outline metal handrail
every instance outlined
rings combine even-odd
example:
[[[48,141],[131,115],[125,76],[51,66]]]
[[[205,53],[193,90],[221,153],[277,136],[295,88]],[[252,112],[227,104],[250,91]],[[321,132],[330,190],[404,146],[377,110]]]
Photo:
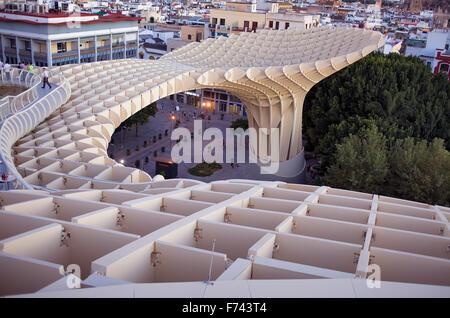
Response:
[[[0,158],[5,165],[11,175],[15,176],[15,188],[32,189],[34,188],[26,182],[16,168],[11,153],[12,147],[16,141],[31,131],[52,113],[66,102],[69,98],[71,94],[70,83],[61,73],[49,70],[51,81],[58,86],[46,94],[46,95],[39,99],[39,95],[37,92],[37,86],[41,81],[40,75],[43,69],[35,68],[35,73],[31,73],[27,71],[12,67],[11,71],[19,74],[19,82],[21,81],[20,74],[29,73],[25,78],[32,74],[33,82],[31,88],[13,98],[10,110],[15,110],[15,112],[9,114],[3,121],[0,127]],[[31,100],[27,94],[37,97]],[[3,76],[7,74],[2,73],[1,78],[3,81]]]
[[[7,79],[7,73],[3,68],[0,72],[0,81],[3,83],[8,83],[20,85],[25,86],[29,88],[23,92],[15,96],[7,96],[1,100],[0,105],[0,120],[2,121],[8,116],[16,112],[26,105],[30,104],[37,99],[38,95],[37,91],[37,87],[41,82],[40,77],[35,74],[25,70],[16,67],[13,64],[9,73],[9,79]],[[6,100],[8,101],[6,104]]]

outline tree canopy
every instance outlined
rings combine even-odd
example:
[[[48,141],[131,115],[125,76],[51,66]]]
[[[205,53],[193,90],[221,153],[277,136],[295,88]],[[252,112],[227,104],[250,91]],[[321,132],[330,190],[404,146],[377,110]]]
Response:
[[[334,156],[334,161],[328,169],[325,183],[330,186],[365,192],[374,193],[433,204],[450,205],[450,153],[444,148],[442,139],[435,138],[431,143],[424,140],[415,141],[412,137],[397,139],[391,146],[383,133],[379,131],[376,125],[372,124],[367,127],[363,127],[355,134],[351,134],[343,139],[342,143],[337,145],[337,150]]]
[[[138,136],[138,129],[139,125],[142,125],[148,122],[150,116],[154,117],[156,115],[157,109],[156,103],[153,103],[149,105],[140,110],[130,117],[122,124],[126,126],[126,127],[130,127],[135,126],[136,130],[136,136]]]
[[[450,147],[450,83],[443,74],[433,75],[429,67],[416,57],[407,57],[397,54],[384,55],[380,53],[373,53],[357,62],[320,82],[306,96],[304,106],[304,135],[307,139],[306,150],[312,150],[321,158],[322,170],[327,171],[327,180],[337,187],[361,191],[378,193],[427,202],[448,202],[443,193],[437,197],[424,190],[424,181],[432,190],[437,188],[426,180],[433,180],[448,188],[450,167],[446,166],[447,170],[439,168],[439,164],[423,152],[430,151],[444,164],[448,164],[448,151]],[[394,156],[407,148],[411,157]],[[425,158],[430,160],[428,167],[432,166],[434,170],[423,168]],[[399,181],[401,185],[386,190],[386,184],[394,184]],[[438,180],[433,171],[441,171],[443,179]],[[411,168],[401,168],[400,165],[407,165]],[[384,175],[386,166],[390,172]],[[342,174],[337,173],[339,169],[343,170]]]

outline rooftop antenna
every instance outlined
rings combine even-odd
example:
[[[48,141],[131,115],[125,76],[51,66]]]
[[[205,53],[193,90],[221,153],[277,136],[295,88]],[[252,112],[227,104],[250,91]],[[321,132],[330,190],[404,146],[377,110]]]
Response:
[[[212,271],[213,259],[214,255],[213,255],[215,248],[216,239],[213,239],[212,243],[211,258],[209,269],[208,279],[202,283],[205,283],[205,289],[204,289],[202,297],[204,297],[206,290],[206,289],[208,286],[209,285],[214,285],[214,282],[211,282],[211,275]]]

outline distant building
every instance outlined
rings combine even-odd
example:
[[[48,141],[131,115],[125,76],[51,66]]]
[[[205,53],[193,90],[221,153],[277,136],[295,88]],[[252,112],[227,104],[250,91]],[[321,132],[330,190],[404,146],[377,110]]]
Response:
[[[433,72],[435,74],[441,73],[441,72],[447,75],[449,82],[450,80],[450,51],[447,44],[446,49],[438,49],[436,50],[436,54],[434,59],[435,63],[434,65]]]
[[[410,0],[409,11],[412,13],[419,13],[421,12],[423,8],[422,4],[422,0]]]
[[[385,54],[395,53],[399,53],[400,50],[402,46],[403,41],[400,39],[388,38],[385,43],[385,45],[379,50],[381,51]]]
[[[315,15],[298,13],[288,10],[292,5],[273,2],[266,2],[264,7],[262,3],[240,2],[227,2],[225,10],[221,9],[211,9],[210,22],[213,36],[218,35],[222,35],[227,36],[234,32],[251,32],[257,29],[267,28],[274,29],[307,29],[319,26],[320,22],[320,15]],[[282,6],[284,11],[279,11]]]
[[[28,62],[40,66],[49,66],[127,58],[133,58],[137,57],[138,41],[138,18],[129,17],[119,14],[112,14],[101,16],[94,14],[81,14],[77,13],[69,14],[60,12],[54,13],[39,13],[9,12],[2,10],[0,14],[0,33],[1,59],[10,63]]]
[[[271,29],[308,29],[319,26],[320,22],[320,15],[301,14],[295,13],[266,13],[266,26]]]
[[[420,57],[426,64],[430,66],[434,74],[442,72],[449,74],[450,56],[449,50],[450,42],[450,32],[448,30],[441,30],[437,29],[429,33],[426,42],[422,40],[418,40],[408,39],[406,43],[406,48],[405,55],[408,56],[412,55]]]

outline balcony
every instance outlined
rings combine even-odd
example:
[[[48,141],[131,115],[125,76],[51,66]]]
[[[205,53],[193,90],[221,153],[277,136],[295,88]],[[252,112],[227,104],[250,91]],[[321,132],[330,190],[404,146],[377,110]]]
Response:
[[[20,56],[31,57],[31,50],[27,50],[21,49],[20,48],[19,53]]]
[[[57,53],[53,53],[52,55],[53,59],[66,58],[76,56],[78,55],[78,51],[75,51],[74,50],[70,51]]]

